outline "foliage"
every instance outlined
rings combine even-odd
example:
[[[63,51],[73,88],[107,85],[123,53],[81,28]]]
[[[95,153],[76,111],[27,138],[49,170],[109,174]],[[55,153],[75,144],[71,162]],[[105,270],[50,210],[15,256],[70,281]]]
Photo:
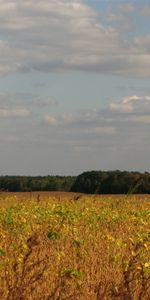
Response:
[[[81,195],[77,202],[75,197],[70,195],[61,197],[61,201],[54,197],[42,199],[38,204],[35,197],[27,199],[13,195],[6,194],[5,198],[1,199],[0,218],[0,299],[7,300],[28,300],[32,299],[41,300],[64,300],[68,299],[83,300],[98,300],[125,299],[146,300],[150,299],[150,233],[149,229],[150,207],[149,196],[94,196]]]
[[[74,176],[38,176],[34,177],[28,176],[0,176],[0,190],[3,191],[15,192],[20,191],[24,192],[35,191],[70,191],[83,193],[94,194],[125,194],[150,193],[150,174],[146,172],[146,173],[133,172],[121,171],[115,170],[117,171],[93,171],[85,172],[76,177]]]
[[[38,176],[34,177],[30,176],[0,176],[0,190],[3,191],[16,192],[23,191],[21,192],[38,191],[70,191],[72,185],[75,179],[75,177],[71,176]]]
[[[111,171],[107,172],[103,171],[95,171],[85,172],[78,176],[72,186],[71,191],[77,192],[81,192],[91,194],[127,194],[146,193],[150,193],[150,174],[148,173],[131,172],[123,171],[123,172],[116,170],[118,171]]]

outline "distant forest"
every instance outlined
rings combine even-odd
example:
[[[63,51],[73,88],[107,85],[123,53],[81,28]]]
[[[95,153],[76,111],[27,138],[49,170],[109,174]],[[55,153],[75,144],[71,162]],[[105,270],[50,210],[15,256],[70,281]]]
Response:
[[[121,171],[118,170],[114,171],[91,171],[85,172],[77,176],[14,176],[0,176],[0,190],[3,191],[15,192],[44,191],[67,191],[83,193],[94,194],[123,194],[146,193],[150,194],[150,173],[147,172],[143,173],[137,172],[133,172]]]

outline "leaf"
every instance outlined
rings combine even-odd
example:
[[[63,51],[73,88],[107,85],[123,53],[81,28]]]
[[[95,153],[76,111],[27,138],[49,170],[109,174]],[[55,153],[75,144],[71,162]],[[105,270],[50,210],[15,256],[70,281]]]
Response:
[[[0,256],[5,256],[6,254],[5,249],[4,251],[1,247],[0,250]]]
[[[47,237],[50,239],[56,239],[60,237],[60,234],[58,232],[54,231],[50,231],[47,233]]]
[[[63,270],[61,274],[63,276],[65,276],[69,278],[73,278],[82,279],[83,275],[81,271],[77,269],[73,269],[70,268]]]

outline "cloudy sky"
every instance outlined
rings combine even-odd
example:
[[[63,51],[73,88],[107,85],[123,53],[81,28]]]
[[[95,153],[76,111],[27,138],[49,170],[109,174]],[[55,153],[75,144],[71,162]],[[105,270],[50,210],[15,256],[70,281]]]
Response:
[[[87,170],[127,170],[150,171],[150,0],[144,0],[33,0],[0,0],[0,175],[45,175],[50,174],[75,175]]]

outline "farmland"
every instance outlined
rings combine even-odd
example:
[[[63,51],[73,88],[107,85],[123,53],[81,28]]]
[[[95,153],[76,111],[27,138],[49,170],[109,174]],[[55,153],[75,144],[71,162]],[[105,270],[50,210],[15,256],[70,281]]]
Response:
[[[113,299],[150,300],[150,195],[118,195],[114,196],[108,195],[90,195],[70,193],[48,193],[41,193],[39,198],[37,193],[1,193],[0,198],[0,300],[28,300],[32,299],[39,300],[65,300],[69,299],[80,300],[106,300]]]

